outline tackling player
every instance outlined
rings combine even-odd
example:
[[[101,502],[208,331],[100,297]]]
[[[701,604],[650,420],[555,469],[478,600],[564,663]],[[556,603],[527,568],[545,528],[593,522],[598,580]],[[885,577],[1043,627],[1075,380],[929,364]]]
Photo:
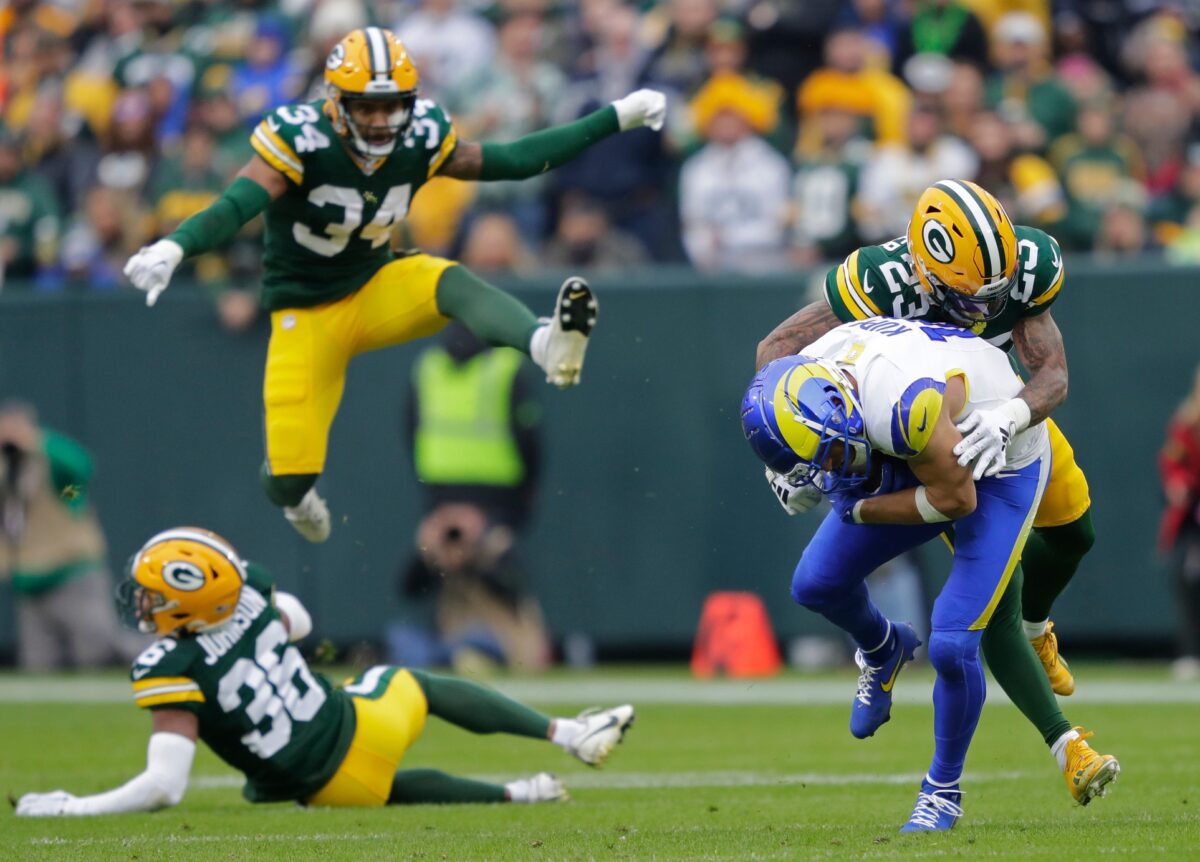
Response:
[[[983,650],[989,666],[1006,693],[1051,744],[1060,731],[1057,705],[1046,685],[1047,677],[1055,694],[1070,695],[1075,683],[1066,662],[1061,659],[1049,617],[1051,605],[1070,580],[1094,541],[1087,481],[1067,441],[1049,415],[1066,399],[1068,376],[1062,337],[1049,311],[1065,281],[1058,242],[1039,229],[1012,224],[998,199],[972,182],[944,180],[926,189],[917,202],[906,236],[855,251],[826,275],[823,301],[811,303],[780,324],[758,345],[757,366],[796,352],[840,323],[877,316],[938,321],[966,327],[1003,351],[1013,348],[1031,376],[1015,397],[993,409],[970,414],[959,427],[966,436],[958,451],[960,464],[974,463],[974,476],[995,475],[1005,464],[1006,446],[1014,434],[1045,420],[1053,455],[1051,473],[1021,563],[983,639]],[[1041,668],[1023,645],[1031,641]]]
[[[263,386],[266,456],[261,475],[267,495],[308,541],[323,542],[331,531],[330,513],[314,486],[325,462],[328,433],[342,394],[347,364],[354,355],[433,334],[454,318],[488,343],[511,346],[528,353],[557,387],[577,384],[598,305],[584,280],[570,277],[561,288],[552,319],[541,324],[527,308],[454,262],[417,252],[394,256],[390,247],[391,230],[405,216],[414,193],[434,175],[467,180],[515,180],[535,176],[562,164],[608,135],[645,126],[660,130],[665,116],[665,96],[649,89],[637,91],[577,121],[533,134],[507,144],[461,142],[448,115],[436,103],[418,96],[418,72],[402,43],[388,30],[372,27],[351,32],[332,49],[325,68],[328,98],[274,109],[255,129],[251,139],[256,154],[214,204],[185,221],[169,236],[141,250],[128,261],[124,272],[152,306],[182,259],[218,248],[261,211],[266,213],[263,306],[271,312],[272,327]]]
[[[796,355],[772,361],[756,374],[742,403],[743,430],[759,458],[794,488],[828,494],[835,510],[821,524],[797,566],[792,583],[792,598],[847,631],[858,645],[859,682],[851,717],[851,732],[859,738],[870,736],[889,718],[893,685],[919,642],[911,626],[891,623],[871,602],[863,579],[883,563],[953,528],[954,559],[950,575],[933,608],[928,653],[938,677],[934,690],[934,757],[904,831],[949,830],[962,814],[959,780],[986,693],[979,641],[1016,567],[1050,472],[1048,430],[1041,424],[1016,432],[1008,442],[1005,471],[975,479],[970,468],[959,463],[957,449],[963,438],[955,426],[979,411],[994,411],[1016,396],[1022,385],[1002,352],[957,326],[878,318],[839,326]],[[1120,770],[1115,758],[1092,751],[1081,728],[1067,726],[1052,748],[1074,797],[1083,805],[1102,793]]]
[[[578,718],[548,718],[485,687],[466,681],[393,666],[375,666],[339,689],[309,669],[295,645],[311,630],[311,618],[295,596],[273,590],[264,570],[243,560],[224,539],[208,531],[187,527],[168,530],[151,538],[132,559],[127,579],[119,589],[120,602],[142,630],[163,636],[136,659],[130,675],[136,704],[153,712],[145,772],[109,792],[79,797],[63,791],[24,794],[15,805],[20,816],[92,815],[154,810],[179,804],[187,787],[197,737],[247,778],[242,793],[251,802],[296,800],[311,806],[381,806],[387,804],[473,802],[541,802],[567,799],[562,783],[548,772],[499,785],[455,777],[430,769],[395,770],[406,750],[419,737],[428,713],[476,733],[504,733],[550,740],[589,765],[600,766],[634,720],[632,706],[581,714]]]

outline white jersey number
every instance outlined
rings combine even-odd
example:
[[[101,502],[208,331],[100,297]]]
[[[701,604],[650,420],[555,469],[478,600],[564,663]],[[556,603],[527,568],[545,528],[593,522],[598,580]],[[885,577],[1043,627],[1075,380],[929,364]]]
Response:
[[[256,728],[242,737],[242,741],[250,751],[265,759],[272,757],[285,747],[291,739],[293,723],[312,720],[326,700],[326,693],[315,680],[297,649],[289,645],[287,631],[280,621],[274,620],[258,636],[255,645],[255,659],[240,657],[219,681],[218,702],[224,712],[229,713],[242,709]],[[248,703],[243,704],[242,688],[249,690],[251,696]]]
[[[298,244],[325,257],[332,257],[344,251],[362,224],[363,214],[363,198],[355,189],[324,184],[313,188],[308,197],[309,203],[321,208],[336,206],[343,208],[341,221],[328,223],[319,234],[303,223],[293,224],[293,237]],[[412,189],[410,183],[390,188],[370,223],[361,229],[360,238],[370,241],[372,248],[377,248],[387,242],[392,226],[407,213]]]

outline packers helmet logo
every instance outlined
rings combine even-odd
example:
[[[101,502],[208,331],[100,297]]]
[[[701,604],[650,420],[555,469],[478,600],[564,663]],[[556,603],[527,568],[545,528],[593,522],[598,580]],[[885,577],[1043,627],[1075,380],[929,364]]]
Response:
[[[924,223],[922,227],[922,238],[925,246],[930,256],[939,263],[946,264],[950,263],[955,257],[955,244],[949,231],[937,219],[929,218]]]
[[[346,52],[344,44],[340,42],[332,48],[327,60],[326,65],[329,70],[337,70],[345,61]]]
[[[204,586],[207,580],[206,575],[198,566],[186,561],[170,561],[163,566],[162,577],[164,582],[175,589],[186,592],[192,592],[198,590]]]

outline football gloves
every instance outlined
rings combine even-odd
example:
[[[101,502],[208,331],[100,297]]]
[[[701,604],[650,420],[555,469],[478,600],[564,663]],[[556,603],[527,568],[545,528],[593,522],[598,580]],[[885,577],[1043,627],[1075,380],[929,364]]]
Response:
[[[810,511],[822,498],[822,492],[812,483],[797,485],[793,484],[785,477],[766,467],[765,474],[773,492],[787,514],[792,516]]]
[[[964,437],[953,449],[960,465],[965,467],[974,464],[972,475],[975,481],[996,475],[1006,464],[1008,446],[1013,436],[1028,427],[1030,416],[1029,407],[1022,398],[1014,398],[993,410],[975,410],[955,426]]]
[[[129,259],[124,268],[124,273],[135,287],[147,293],[146,304],[151,307],[155,304],[160,294],[165,290],[174,271],[183,259],[183,250],[178,243],[168,239],[163,239],[141,249]]]
[[[654,131],[662,130],[666,111],[666,96],[661,92],[649,89],[640,89],[612,103],[617,113],[620,128],[622,132],[647,126]]]

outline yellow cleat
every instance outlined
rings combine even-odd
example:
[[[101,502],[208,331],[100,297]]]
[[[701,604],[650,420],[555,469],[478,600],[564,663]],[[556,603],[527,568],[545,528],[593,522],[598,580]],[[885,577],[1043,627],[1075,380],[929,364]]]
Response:
[[[1081,805],[1086,805],[1094,798],[1106,795],[1109,784],[1116,779],[1120,771],[1119,762],[1111,755],[1103,755],[1098,753],[1087,744],[1086,740],[1094,735],[1080,727],[1074,727],[1079,737],[1067,743],[1065,752],[1066,766],[1064,770],[1064,776],[1074,799]]]
[[[1063,696],[1068,696],[1073,694],[1075,686],[1073,676],[1066,661],[1058,653],[1057,639],[1053,632],[1053,623],[1048,621],[1045,633],[1031,640],[1032,645],[1045,670],[1054,693]]]

